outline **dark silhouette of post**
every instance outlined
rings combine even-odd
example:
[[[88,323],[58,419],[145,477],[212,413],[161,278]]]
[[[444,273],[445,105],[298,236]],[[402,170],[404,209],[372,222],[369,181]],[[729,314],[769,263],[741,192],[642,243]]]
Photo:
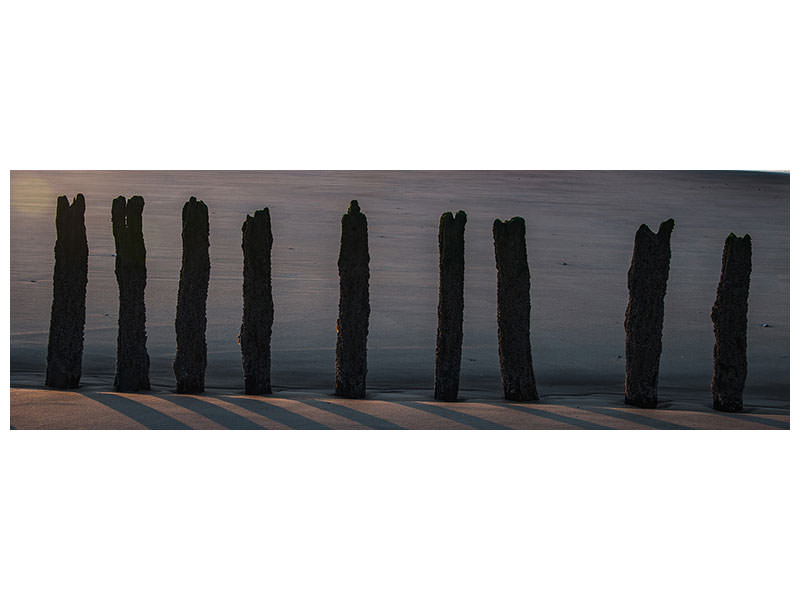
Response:
[[[466,212],[460,211],[454,216],[450,211],[441,215],[439,227],[439,263],[440,275],[434,394],[434,399],[446,401],[455,401],[458,397],[463,334],[464,288],[464,272],[465,268],[464,247],[464,235],[466,220]]]
[[[657,233],[653,233],[646,225],[642,224],[636,233],[631,267],[628,272],[629,301],[625,316],[626,352],[625,403],[644,408],[653,408],[657,406],[657,391],[660,359],[662,347],[662,332],[664,313],[664,303],[671,256],[670,237],[675,224],[672,218],[661,224]]]
[[[47,357],[46,386],[59,388],[75,388],[79,386],[81,374],[85,319],[86,294],[88,263],[88,246],[84,219],[85,203],[83,194],[77,194],[71,206],[66,196],[57,197],[56,224],[57,237],[54,249],[55,259],[53,278],[53,295]]]
[[[340,284],[339,315],[337,322],[337,335],[335,377],[335,395],[353,398],[364,398],[366,394],[367,348],[368,323],[370,311],[369,298],[369,261],[367,220],[365,215],[361,212],[357,201],[353,200],[342,218],[341,244],[338,265]]]
[[[739,238],[732,233],[726,239],[723,254],[721,275],[716,300],[711,313],[715,335],[714,358],[714,370],[712,382],[713,407],[718,410],[728,412],[742,411],[743,407],[742,395],[747,374],[747,322],[748,300],[752,259],[752,248],[750,235]]]
[[[539,401],[532,364],[532,356],[530,338],[530,274],[527,257],[525,220],[519,217],[504,222],[495,219],[493,226],[493,233],[497,274],[497,294],[498,342],[500,363],[505,399],[512,401]]]
[[[150,389],[149,376],[149,358],[146,348],[146,323],[145,300],[146,272],[146,253],[142,231],[142,214],[145,200],[140,196],[133,196],[127,201],[121,196],[114,199],[112,206],[112,226],[116,249],[115,272],[119,289],[119,305],[116,372],[114,385],[117,391],[133,391]]]
[[[210,270],[208,208],[203,202],[192,197],[184,205],[182,211],[182,262],[180,274],[175,325],[177,350],[173,365],[178,393],[195,393],[204,391],[204,379],[207,361],[206,327],[207,323],[206,308]]]
[[[243,318],[240,336],[245,390],[246,394],[262,394],[271,393],[271,337],[274,313],[271,278],[271,250],[273,242],[269,209],[265,208],[255,212],[253,216],[248,215],[242,227],[243,273]]]

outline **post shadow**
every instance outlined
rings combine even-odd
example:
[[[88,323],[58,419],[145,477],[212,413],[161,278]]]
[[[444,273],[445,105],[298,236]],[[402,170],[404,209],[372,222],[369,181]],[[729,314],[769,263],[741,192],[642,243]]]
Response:
[[[662,333],[664,313],[664,298],[666,293],[671,254],[670,239],[675,223],[672,218],[662,223],[657,233],[653,233],[646,225],[642,224],[636,233],[632,261],[628,274],[629,302],[625,313],[626,349],[625,403],[644,408],[656,408],[658,403],[657,393],[660,357],[662,349]]]
[[[59,196],[57,200],[55,225],[57,237],[54,249],[55,261],[53,276],[53,295],[47,355],[46,386],[58,388],[77,388],[80,382],[82,365],[86,304],[86,289],[88,278],[88,247],[85,224],[85,200],[83,194],[77,194],[70,206],[67,196]]]
[[[262,430],[266,428],[253,421],[230,410],[198,397],[177,394],[168,396],[163,395],[159,397],[176,405],[192,411],[228,429],[237,430]]]
[[[308,398],[301,398],[298,402],[326,411],[338,416],[343,417],[372,429],[390,430],[391,429],[405,429],[405,428],[388,420],[367,413],[349,406],[323,400]]]
[[[263,400],[239,396],[226,396],[219,399],[240,407],[285,425],[292,429],[315,430],[328,430],[330,427],[279,406],[275,405]]]
[[[512,428],[504,425],[448,407],[438,404],[429,404],[424,402],[412,401],[405,401],[404,405],[450,420],[454,422],[481,430],[507,430]]]
[[[149,429],[158,430],[185,430],[192,429],[188,425],[164,413],[137,401],[115,393],[94,391],[82,392],[84,396],[118,412]]]

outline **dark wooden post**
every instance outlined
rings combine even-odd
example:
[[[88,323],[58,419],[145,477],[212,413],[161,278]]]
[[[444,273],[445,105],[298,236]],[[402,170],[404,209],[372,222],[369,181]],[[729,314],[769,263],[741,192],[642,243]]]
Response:
[[[273,241],[269,209],[265,208],[255,212],[252,217],[248,215],[242,227],[242,247],[244,258],[243,279],[243,319],[240,337],[245,387],[246,394],[260,394],[271,393],[271,337],[274,313],[271,278],[271,250]]]
[[[335,379],[335,395],[353,398],[364,398],[366,394],[367,348],[368,323],[370,311],[369,298],[369,262],[367,220],[365,215],[361,212],[357,201],[353,200],[342,218],[341,244],[338,264],[340,283],[339,315],[337,322],[337,333]]]
[[[57,239],[54,247],[55,261],[53,280],[53,296],[47,356],[46,386],[59,388],[75,388],[80,385],[85,319],[86,293],[88,266],[88,246],[84,219],[85,203],[83,194],[77,194],[71,206],[66,196],[61,196],[57,199],[56,218]]]
[[[149,376],[149,358],[146,348],[146,321],[145,302],[146,268],[145,262],[146,254],[142,231],[142,214],[145,200],[140,196],[133,196],[127,201],[121,196],[114,199],[112,207],[112,224],[116,250],[115,272],[119,289],[119,303],[117,353],[115,384],[117,391],[133,391],[150,389]]]
[[[743,407],[743,391],[747,374],[747,322],[748,300],[752,259],[752,248],[750,235],[739,238],[732,233],[726,239],[723,254],[721,275],[716,300],[711,313],[715,335],[714,358],[714,372],[712,382],[713,407],[718,410],[728,412],[742,411]]]
[[[435,400],[455,401],[458,396],[462,350],[463,332],[465,249],[464,238],[466,215],[463,211],[458,211],[455,216],[450,211],[441,215],[439,227],[439,260],[440,276],[434,395]]]
[[[539,401],[533,370],[530,337],[530,274],[527,257],[525,221],[520,216],[504,222],[494,220],[493,231],[497,272],[497,303],[499,356],[505,399],[513,401]]]
[[[182,262],[180,274],[175,324],[176,338],[176,354],[173,365],[178,393],[195,393],[204,391],[204,379],[207,361],[206,327],[207,323],[206,306],[210,273],[208,209],[202,201],[198,202],[194,196],[184,204],[182,212]]]
[[[662,345],[662,332],[664,313],[664,303],[671,256],[670,239],[675,223],[670,219],[661,224],[657,233],[653,233],[646,225],[642,225],[636,233],[632,261],[628,274],[629,301],[625,317],[626,343],[626,364],[625,403],[651,409],[657,406],[657,394],[659,367]]]

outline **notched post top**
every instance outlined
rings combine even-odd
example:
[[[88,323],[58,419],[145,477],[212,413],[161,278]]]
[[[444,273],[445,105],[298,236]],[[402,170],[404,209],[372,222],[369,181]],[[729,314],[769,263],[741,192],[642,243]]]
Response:
[[[58,196],[56,206],[56,240],[54,248],[53,295],[47,353],[47,370],[45,384],[50,387],[65,388],[77,388],[80,382],[85,318],[85,302],[88,267],[88,247],[84,220],[85,202],[83,194],[77,194],[71,206],[67,196]]]
[[[626,368],[625,403],[644,408],[655,408],[658,402],[657,393],[659,366],[662,347],[662,333],[664,313],[664,304],[671,256],[670,237],[676,223],[672,218],[661,223],[656,234],[644,223],[636,232],[632,259],[628,274],[629,300],[625,315],[626,347]]]
[[[84,215],[85,211],[85,200],[83,194],[78,193],[75,197],[71,205],[67,196],[63,195],[58,197],[57,201],[56,220],[58,221],[63,215],[70,214],[73,216]]]
[[[451,212],[446,212],[441,215],[440,221],[440,225],[444,225],[446,223],[454,223],[459,225],[466,224],[467,218],[466,213],[462,210],[461,210],[454,214]]]
[[[119,227],[124,228],[139,227],[141,222],[144,205],[144,200],[142,196],[133,196],[126,202],[125,196],[119,196],[112,201],[112,222],[115,228]]]
[[[730,233],[727,237],[725,243],[723,261],[723,269],[730,259],[734,256],[738,258],[744,258],[749,265],[751,261],[750,257],[752,250],[752,242],[749,233],[742,237],[737,237],[734,233]]]
[[[57,200],[56,215],[55,223],[56,223],[57,238],[61,238],[61,243],[76,244],[80,244],[79,238],[86,239],[84,220],[85,208],[85,200],[83,194],[77,194],[71,205],[67,196],[59,196]]]
[[[646,235],[652,238],[657,238],[660,240],[668,240],[675,226],[675,221],[671,218],[661,223],[657,232],[652,231],[647,224],[642,224],[637,232],[637,237],[641,235]]]

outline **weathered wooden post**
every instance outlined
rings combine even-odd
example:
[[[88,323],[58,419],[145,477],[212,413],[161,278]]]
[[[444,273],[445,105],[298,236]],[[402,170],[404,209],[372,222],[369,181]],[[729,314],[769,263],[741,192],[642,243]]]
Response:
[[[748,300],[752,259],[752,248],[750,236],[738,237],[731,233],[726,239],[723,254],[721,275],[716,300],[711,313],[715,335],[714,358],[714,372],[712,382],[713,407],[718,410],[728,412],[742,411],[743,407],[743,391],[747,374],[747,322]]]
[[[494,220],[493,231],[497,272],[497,294],[498,342],[500,363],[505,399],[513,401],[539,401],[533,370],[530,337],[530,274],[527,257],[525,221],[520,216],[504,222]]]
[[[203,202],[192,197],[184,205],[182,211],[182,262],[180,274],[175,324],[176,338],[176,354],[173,365],[178,393],[195,393],[204,391],[204,379],[207,361],[206,327],[207,323],[206,308],[210,270],[208,208]]]
[[[335,395],[353,398],[364,398],[366,394],[367,348],[368,323],[370,311],[369,298],[369,262],[367,220],[365,215],[361,212],[357,201],[353,200],[342,218],[341,244],[338,265],[340,284],[339,315],[337,322],[337,334],[335,376]]]
[[[85,201],[83,194],[77,194],[71,206],[66,196],[57,197],[56,224],[57,237],[54,249],[55,259],[53,278],[53,296],[47,356],[46,386],[59,388],[75,388],[79,386],[81,374],[84,335],[88,260],[88,246],[84,219]]]
[[[465,248],[464,237],[466,218],[466,212],[458,211],[455,216],[450,211],[441,215],[439,227],[439,262],[440,276],[434,394],[434,399],[446,401],[455,401],[458,397],[463,334]]]
[[[657,406],[657,393],[660,357],[662,348],[662,333],[664,313],[664,303],[671,256],[670,237],[675,224],[672,218],[661,224],[657,233],[653,233],[646,225],[642,224],[636,233],[631,267],[628,272],[629,301],[625,316],[626,352],[625,403],[644,408],[653,408]]]
[[[115,271],[119,289],[119,305],[116,373],[114,385],[118,391],[150,390],[149,375],[149,358],[146,348],[146,323],[145,300],[146,272],[146,253],[142,231],[142,214],[145,200],[140,196],[133,196],[127,201],[121,196],[114,199],[112,206],[112,224],[116,250]]]
[[[245,390],[246,394],[262,394],[271,393],[271,337],[274,315],[271,276],[271,250],[273,242],[269,209],[266,207],[255,212],[253,216],[247,216],[242,228],[242,247],[244,259],[243,276],[243,318],[240,336],[242,355]]]

